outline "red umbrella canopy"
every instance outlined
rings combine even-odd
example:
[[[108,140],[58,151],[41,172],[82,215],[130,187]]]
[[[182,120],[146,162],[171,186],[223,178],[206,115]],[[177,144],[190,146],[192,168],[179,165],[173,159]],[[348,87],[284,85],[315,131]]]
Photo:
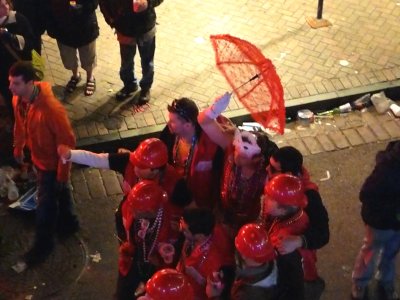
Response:
[[[255,121],[268,128],[278,133],[283,134],[285,125],[285,108],[283,94],[283,89],[278,75],[272,62],[264,56],[258,48],[249,42],[227,34],[210,36],[211,41],[215,52],[216,62],[217,66],[228,82],[239,100],[251,114]]]

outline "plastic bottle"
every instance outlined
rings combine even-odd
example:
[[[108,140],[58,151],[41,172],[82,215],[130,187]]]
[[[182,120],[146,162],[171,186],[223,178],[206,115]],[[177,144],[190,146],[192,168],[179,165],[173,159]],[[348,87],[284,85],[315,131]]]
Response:
[[[364,108],[368,107],[372,105],[371,96],[372,95],[368,93],[352,102],[351,104],[352,108],[357,110],[361,110]]]
[[[372,105],[371,99],[371,95],[369,94],[365,94],[365,95],[359,98],[352,102],[344,104],[340,106],[339,107],[340,113],[344,113],[349,112],[355,110],[361,110],[371,105]]]
[[[319,116],[331,116],[340,114],[345,112],[346,111],[341,111],[340,108],[334,108],[334,109],[323,112],[316,114]]]

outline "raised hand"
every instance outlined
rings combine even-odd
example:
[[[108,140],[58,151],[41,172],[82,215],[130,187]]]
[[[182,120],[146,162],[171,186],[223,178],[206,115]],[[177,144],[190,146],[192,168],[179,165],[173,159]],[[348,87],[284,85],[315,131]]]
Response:
[[[226,93],[219,97],[215,99],[213,104],[205,110],[205,114],[210,118],[212,119],[216,119],[228,106],[232,95],[232,93],[226,92]]]

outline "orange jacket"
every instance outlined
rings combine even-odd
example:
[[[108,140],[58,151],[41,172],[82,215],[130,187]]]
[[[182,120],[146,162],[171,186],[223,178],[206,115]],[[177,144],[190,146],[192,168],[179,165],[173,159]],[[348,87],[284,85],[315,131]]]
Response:
[[[14,136],[14,153],[22,156],[24,145],[30,149],[32,160],[35,166],[41,170],[46,171],[57,171],[57,180],[60,182],[67,182],[69,177],[70,163],[63,164],[59,158],[57,152],[57,145],[64,144],[75,149],[75,137],[65,109],[58,99],[53,94],[50,84],[46,82],[38,82],[34,84],[41,90],[38,95],[27,108],[26,117],[24,111],[20,98],[15,95],[12,99],[15,117]]]

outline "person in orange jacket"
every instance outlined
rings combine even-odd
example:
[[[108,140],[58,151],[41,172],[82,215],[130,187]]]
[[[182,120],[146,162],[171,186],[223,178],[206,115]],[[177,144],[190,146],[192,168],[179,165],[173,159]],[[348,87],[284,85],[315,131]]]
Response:
[[[75,137],[65,109],[60,102],[53,94],[50,84],[45,82],[34,82],[35,72],[30,62],[17,62],[9,70],[10,89],[13,95],[13,106],[15,118],[14,135],[14,156],[17,162],[22,163],[24,158],[24,150],[25,146],[30,152],[32,161],[37,171],[37,181],[38,197],[36,213],[36,225],[35,240],[33,246],[24,256],[25,267],[41,262],[51,253],[54,247],[54,236],[55,232],[64,237],[72,234],[79,230],[79,222],[73,211],[73,204],[68,182],[70,173],[70,163],[64,164],[59,158],[57,152],[58,145],[65,144],[72,148],[75,148]]]
[[[174,233],[170,225],[170,216],[167,210],[163,209],[168,201],[168,196],[166,192],[160,185],[153,181],[146,180],[142,180],[132,188],[126,200],[121,207],[123,223],[126,238],[122,242],[119,249],[119,269],[117,285],[116,299],[120,300],[125,299],[133,299],[143,293],[143,286],[157,270],[168,267],[173,267],[175,250],[174,244],[176,242]]]
[[[210,210],[203,208],[193,208],[185,210],[179,226],[185,237],[179,261],[176,269],[187,276],[189,281],[193,288],[196,300],[209,299],[206,293],[207,283],[207,279],[211,278],[214,272],[219,272],[223,266],[235,266],[234,257],[234,247],[226,232],[223,227],[215,222],[215,218]]]

